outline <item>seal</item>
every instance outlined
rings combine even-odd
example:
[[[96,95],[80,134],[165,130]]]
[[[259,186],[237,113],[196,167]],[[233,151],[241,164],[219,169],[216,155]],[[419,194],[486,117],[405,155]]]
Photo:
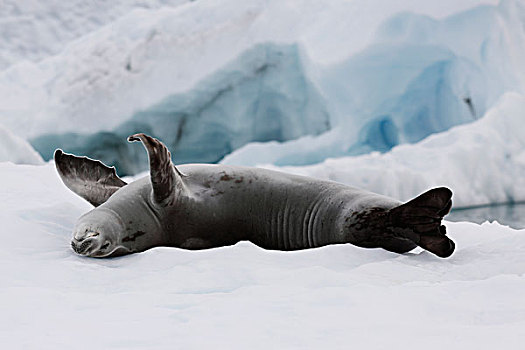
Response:
[[[456,246],[446,235],[446,227],[440,221],[450,211],[452,192],[444,187],[432,189],[404,204],[394,199],[338,183],[263,169],[212,164],[194,164],[174,166],[171,160],[171,154],[161,141],[140,133],[129,137],[128,142],[141,141],[149,154],[150,174],[128,184],[118,177],[115,170],[98,161],[65,153],[56,149],[54,157],[57,170],[64,183],[68,188],[94,205],[94,209],[80,217],[74,228],[71,246],[76,253],[92,257],[110,257],[144,251],[152,247],[167,246],[189,249],[202,249],[232,245],[242,240],[247,240],[263,248],[278,250],[300,250],[334,244],[350,243],[364,248],[380,248],[402,254],[419,246],[440,257],[449,257]]]

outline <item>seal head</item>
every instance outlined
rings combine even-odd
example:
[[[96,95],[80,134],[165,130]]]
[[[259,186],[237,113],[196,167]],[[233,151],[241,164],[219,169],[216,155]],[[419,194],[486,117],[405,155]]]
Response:
[[[131,252],[129,248],[125,247],[122,243],[121,233],[125,231],[125,226],[117,213],[109,209],[103,208],[98,208],[98,210],[93,210],[87,213],[80,218],[74,228],[73,233],[73,237],[71,243],[73,250],[78,254],[91,257],[103,257],[121,255],[126,254]]]
[[[176,200],[185,190],[181,175],[171,161],[171,154],[161,142],[144,134],[136,134],[129,137],[130,142],[139,141],[143,143],[150,157],[150,176],[138,180],[128,184],[118,177],[114,168],[105,165],[98,161],[85,157],[79,157],[56,150],[54,158],[58,173],[66,186],[75,193],[90,202],[95,208],[81,217],[73,230],[72,248],[77,254],[93,257],[112,257],[137,252],[168,243],[163,235],[165,219],[176,215],[169,214]],[[173,228],[173,222],[166,224]]]

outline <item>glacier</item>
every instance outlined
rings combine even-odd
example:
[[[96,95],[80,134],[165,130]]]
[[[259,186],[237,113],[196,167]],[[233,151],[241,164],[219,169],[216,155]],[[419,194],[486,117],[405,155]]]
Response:
[[[249,50],[218,72],[205,79],[187,93],[171,95],[151,107],[133,114],[130,118],[112,129],[97,133],[85,134],[74,132],[58,134],[48,133],[31,139],[32,146],[46,159],[50,159],[57,147],[78,154],[86,154],[115,166],[121,174],[134,174],[146,169],[147,163],[144,152],[126,142],[127,136],[139,132],[143,132],[154,135],[165,142],[177,163],[202,162],[215,163],[234,150],[250,142],[275,140],[282,141],[296,139],[305,135],[317,135],[330,129],[330,121],[323,98],[307,78],[301,60],[301,54],[297,45],[260,44]]]
[[[152,9],[136,9],[91,33],[69,43],[63,51],[35,63],[25,62],[11,66],[0,74],[0,115],[5,126],[29,140],[47,160],[57,145],[71,145],[71,151],[97,157],[128,175],[145,169],[139,165],[142,156],[125,145],[121,136],[128,130],[156,131],[160,119],[164,126],[157,135],[176,150],[176,162],[215,162],[226,156],[224,162],[248,165],[267,163],[282,165],[312,164],[330,157],[364,154],[373,151],[385,152],[399,144],[416,142],[433,133],[476,120],[507,90],[522,90],[524,78],[520,63],[524,57],[522,20],[523,6],[519,1],[485,2],[444,2],[438,12],[433,4],[422,8],[409,0],[393,4],[336,1],[327,7],[312,6],[306,1],[280,6],[276,3],[252,0],[241,3],[200,1]],[[369,11],[380,5],[391,11],[352,23],[341,19],[341,15]],[[371,33],[358,40],[356,22]],[[344,23],[340,29],[328,25],[335,17]],[[255,86],[260,88],[261,108],[254,112],[259,100]],[[304,6],[300,21],[290,22]],[[280,62],[278,67],[261,63],[265,58],[269,62]],[[269,123],[255,122],[260,117]],[[270,69],[256,73],[262,66]]]
[[[317,163],[327,158],[361,154],[376,151],[384,152],[399,144],[417,142],[429,135],[447,130],[453,126],[478,120],[506,91],[525,92],[524,62],[525,58],[523,19],[525,8],[521,2],[503,1],[497,6],[482,6],[439,20],[411,13],[399,14],[382,23],[370,47],[342,62],[328,67],[314,79],[328,103],[333,127],[329,135],[316,138],[306,137],[303,142],[295,140],[288,143],[252,144],[235,151],[224,159],[223,163],[252,165],[266,163],[281,165],[296,165]],[[311,151],[311,143],[319,145],[315,151]]]

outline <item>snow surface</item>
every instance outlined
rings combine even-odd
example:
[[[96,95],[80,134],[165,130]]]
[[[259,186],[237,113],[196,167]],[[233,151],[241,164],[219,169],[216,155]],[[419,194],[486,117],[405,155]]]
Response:
[[[428,253],[418,251],[404,255],[343,245],[296,252],[265,251],[249,243],[205,251],[188,251],[171,248],[157,248],[127,257],[102,260],[78,257],[68,246],[75,219],[91,206],[65,188],[56,174],[53,164],[35,166],[0,163],[0,218],[2,222],[0,256],[0,343],[6,348],[43,349],[70,348],[86,349],[91,347],[158,349],[168,348],[295,349],[346,349],[350,347],[370,349],[400,348],[451,349],[520,349],[525,339],[525,230],[518,231],[496,224],[446,223],[458,248],[451,258],[442,260]]]

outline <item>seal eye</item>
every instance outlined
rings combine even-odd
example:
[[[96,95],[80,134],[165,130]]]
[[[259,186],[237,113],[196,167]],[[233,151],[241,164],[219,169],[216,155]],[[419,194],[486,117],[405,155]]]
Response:
[[[90,233],[89,231],[85,237],[86,238],[90,238],[99,236],[99,233],[97,232],[91,231]]]

